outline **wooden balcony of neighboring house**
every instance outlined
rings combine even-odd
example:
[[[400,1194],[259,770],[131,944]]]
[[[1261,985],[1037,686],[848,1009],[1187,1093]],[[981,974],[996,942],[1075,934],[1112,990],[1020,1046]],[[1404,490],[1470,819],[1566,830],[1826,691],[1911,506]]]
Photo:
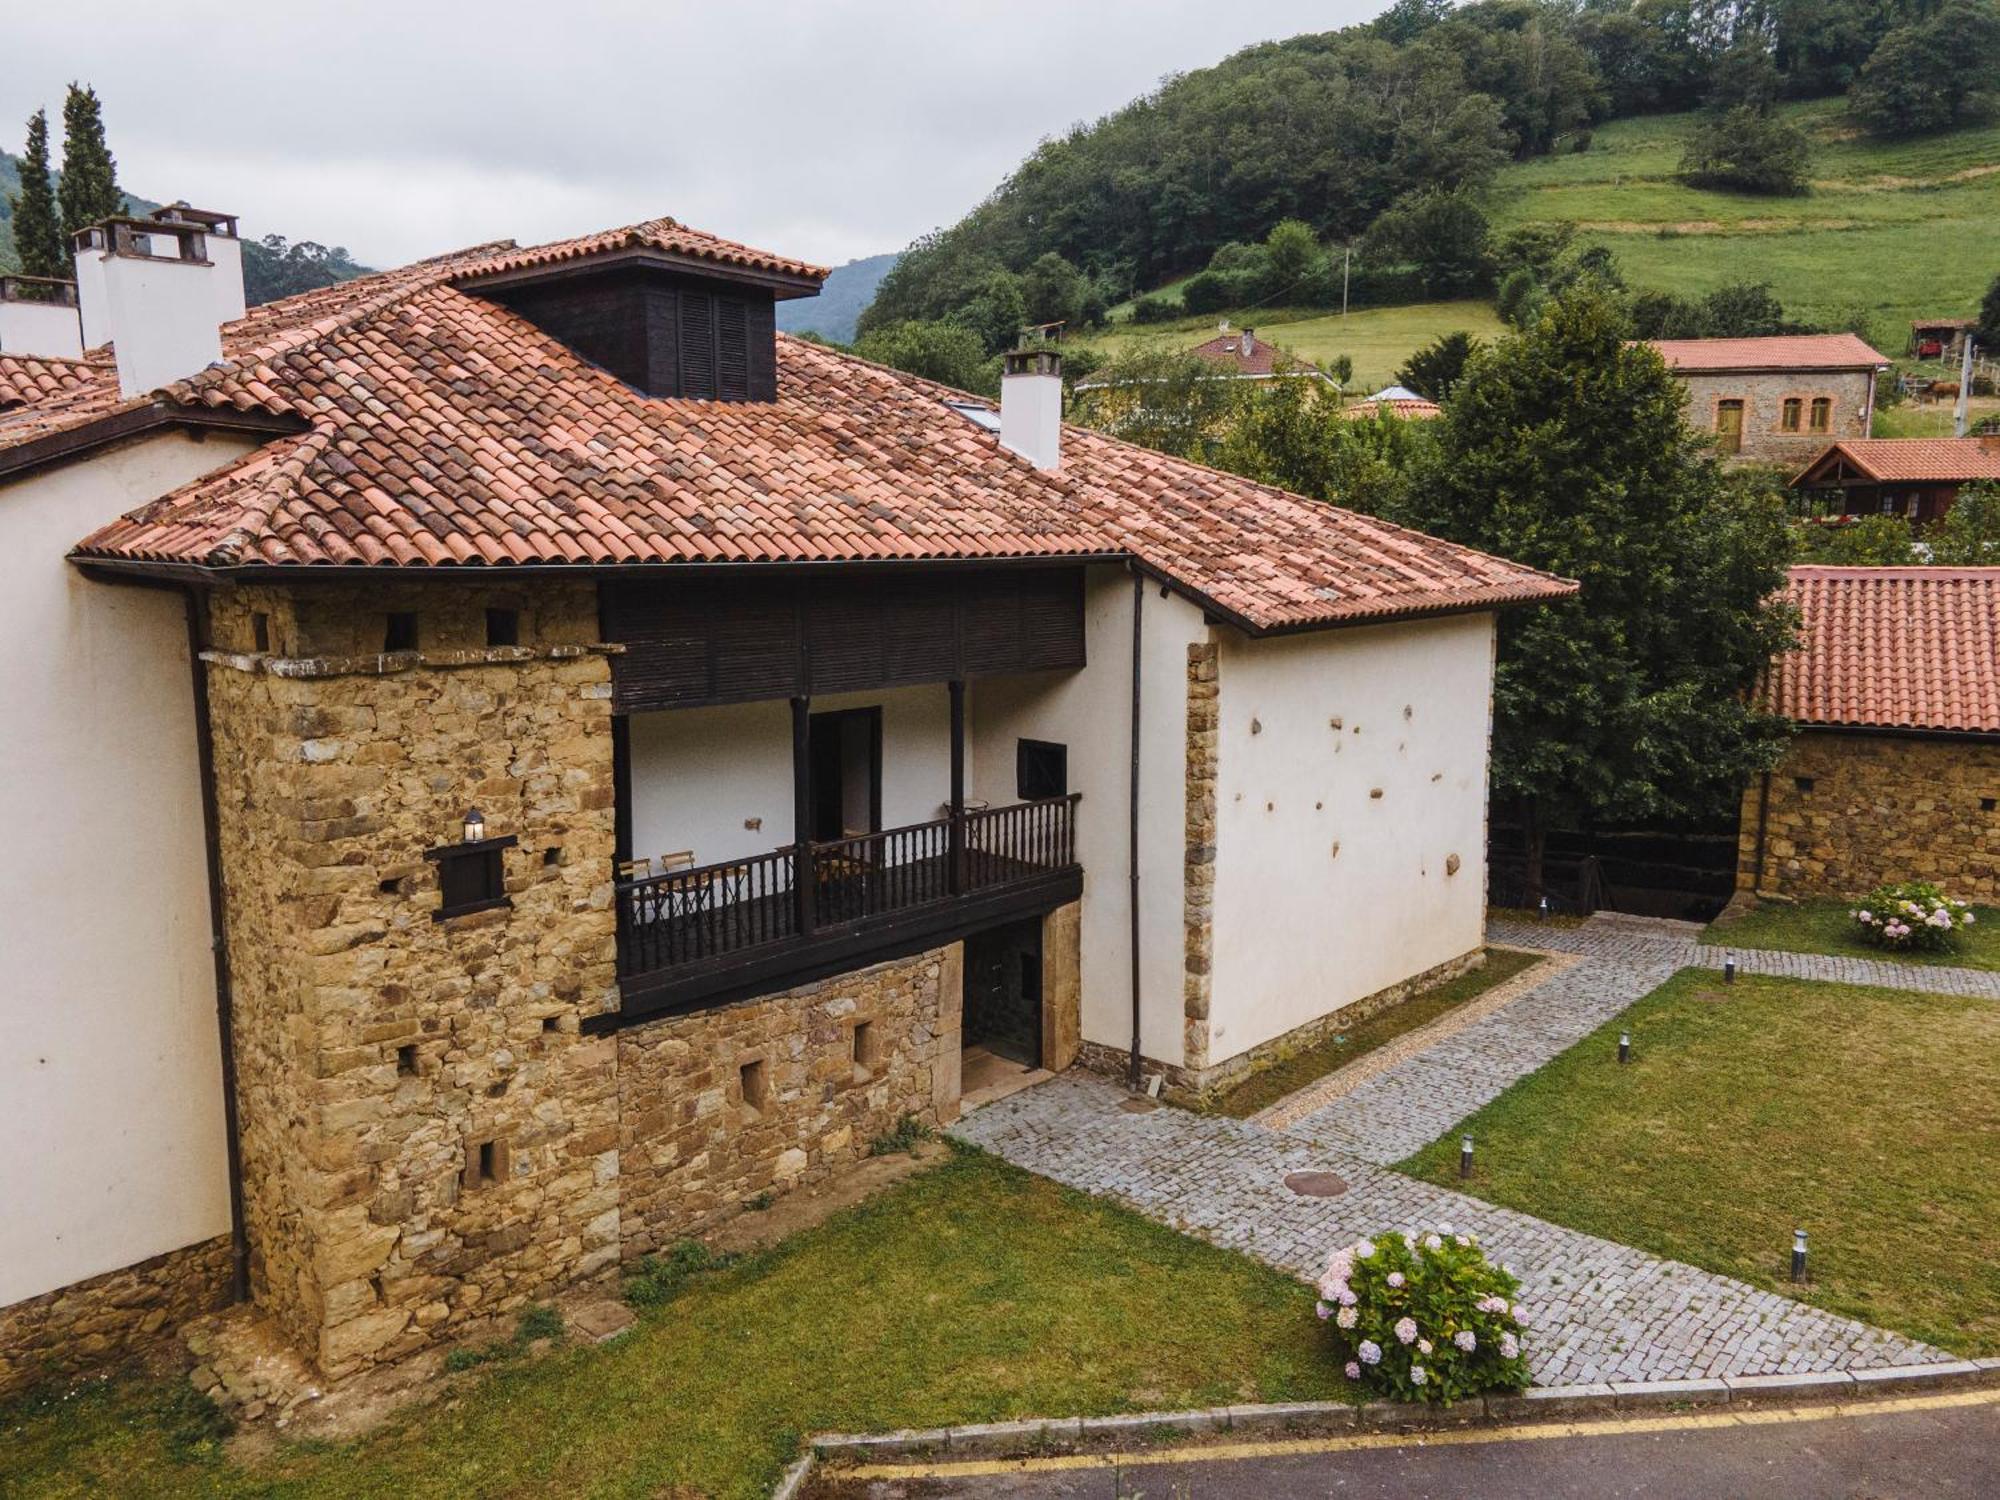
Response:
[[[797,983],[947,942],[974,930],[1063,904],[1081,895],[1082,872],[1076,856],[1075,810],[1081,794],[981,809],[959,806],[936,820],[827,841],[808,841],[743,859],[676,870],[617,882],[618,961],[624,1017],[675,1013],[783,984]]]

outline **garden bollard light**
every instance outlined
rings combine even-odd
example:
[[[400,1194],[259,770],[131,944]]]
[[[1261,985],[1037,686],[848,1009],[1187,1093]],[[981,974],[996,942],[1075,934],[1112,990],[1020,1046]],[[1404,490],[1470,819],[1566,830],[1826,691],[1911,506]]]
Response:
[[[1802,1229],[1795,1229],[1791,1259],[1791,1280],[1795,1283],[1803,1282],[1806,1278],[1807,1258],[1807,1232]]]
[[[1461,1179],[1470,1178],[1472,1171],[1473,1149],[1474,1145],[1473,1138],[1468,1134],[1462,1138],[1459,1165],[1459,1175]]]
[[[1737,970],[1736,961],[1732,958],[1727,958],[1723,967],[1723,975],[1725,984],[1734,984]]]
[[[1549,898],[1544,896],[1539,899],[1538,910],[1538,921],[1546,923],[1550,910]]]
[[[1630,1057],[1630,1032],[1620,1032],[1618,1046],[1618,1061],[1622,1064],[1629,1063]]]

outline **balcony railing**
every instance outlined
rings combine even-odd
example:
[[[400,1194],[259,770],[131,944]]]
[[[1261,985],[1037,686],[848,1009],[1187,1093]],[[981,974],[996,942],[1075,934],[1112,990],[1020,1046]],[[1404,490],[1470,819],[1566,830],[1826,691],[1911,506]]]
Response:
[[[810,945],[852,944],[875,930],[908,925],[903,919],[916,914],[950,915],[955,903],[983,906],[1012,890],[1030,891],[1076,870],[1074,813],[1080,794],[966,812],[961,816],[786,849],[617,884],[620,979],[670,985],[678,974],[727,975],[732,959],[763,960]]]

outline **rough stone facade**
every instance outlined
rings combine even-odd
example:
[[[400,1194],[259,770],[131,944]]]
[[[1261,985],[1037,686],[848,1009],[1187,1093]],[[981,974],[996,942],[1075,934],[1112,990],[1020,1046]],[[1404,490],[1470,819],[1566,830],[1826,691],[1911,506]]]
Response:
[[[74,1376],[143,1354],[171,1337],[181,1324],[225,1305],[230,1295],[231,1245],[227,1235],[173,1251],[0,1308],[0,1398],[39,1382]]]
[[[1060,1072],[1076,1061],[1081,1044],[1081,902],[1072,902],[1044,916],[1041,926],[1042,988],[1041,1045],[1042,1067],[1052,1072]]]
[[[1801,468],[1837,440],[1868,435],[1870,423],[1871,376],[1865,371],[1791,371],[1688,373],[1680,376],[1687,389],[1687,421],[1696,432],[1713,433],[1718,430],[1718,406],[1724,399],[1744,402],[1743,441],[1737,458]],[[1820,396],[1832,400],[1829,430],[1809,431],[1811,402]],[[1801,400],[1800,430],[1788,433],[1782,429],[1783,403],[1788,397]]]
[[[867,1154],[870,1143],[910,1116],[936,1127],[957,1116],[963,945],[953,944],[767,997],[617,1032],[622,1254],[635,1259],[737,1211],[749,1200],[813,1182]]]
[[[243,1174],[254,1296],[330,1378],[410,1351],[619,1259],[615,1041],[579,1035],[579,1020],[615,1004],[611,721],[607,659],[588,647],[597,630],[594,590],[568,585],[537,590],[531,601],[497,591],[333,584],[287,592],[245,589],[217,596],[212,612],[210,692],[234,1009]],[[509,907],[439,922],[438,869],[423,852],[458,840],[467,807],[482,808],[490,833],[519,839],[502,857]],[[518,645],[486,647],[488,608],[519,609]],[[417,650],[381,655],[398,628],[391,615],[414,615]]]
[[[1207,1067],[1213,949],[1213,910],[1217,831],[1217,792],[1219,724],[1219,647],[1214,641],[1187,645],[1184,898],[1184,1070],[1198,1076]]]
[[[1806,732],[1798,736],[1768,780],[1768,808],[1762,779],[1751,782],[1744,799],[1739,827],[1738,889],[1794,897],[1857,898],[1882,883],[1911,879],[1933,880],[1963,899],[1990,899],[2000,894],[2000,741]],[[1762,870],[1758,868],[1760,818],[1763,832]]]

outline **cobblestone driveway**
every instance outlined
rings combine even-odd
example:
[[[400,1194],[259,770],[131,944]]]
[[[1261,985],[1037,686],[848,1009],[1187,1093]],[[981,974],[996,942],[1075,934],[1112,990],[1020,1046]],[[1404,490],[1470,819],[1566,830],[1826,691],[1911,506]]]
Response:
[[[1283,1130],[1169,1108],[1129,1114],[1118,1086],[1077,1071],[980,1110],[955,1127],[955,1134],[1059,1182],[1118,1199],[1161,1221],[1305,1277],[1317,1274],[1330,1247],[1382,1229],[1450,1225],[1473,1233],[1519,1275],[1532,1322],[1529,1355],[1537,1382],[1544,1385],[1806,1371],[1948,1360],[1944,1352],[1722,1277],[1432,1186],[1387,1169],[1645,994],[1679,967],[1721,962],[1723,950],[1590,924],[1571,929],[1496,922],[1493,941],[1580,953],[1587,959],[1513,1004],[1370,1080],[1351,1094]],[[2000,996],[2000,976],[1812,956],[1737,952],[1742,970]],[[1288,1172],[1331,1169],[1349,1182],[1346,1194],[1323,1199],[1297,1197],[1282,1185]]]

